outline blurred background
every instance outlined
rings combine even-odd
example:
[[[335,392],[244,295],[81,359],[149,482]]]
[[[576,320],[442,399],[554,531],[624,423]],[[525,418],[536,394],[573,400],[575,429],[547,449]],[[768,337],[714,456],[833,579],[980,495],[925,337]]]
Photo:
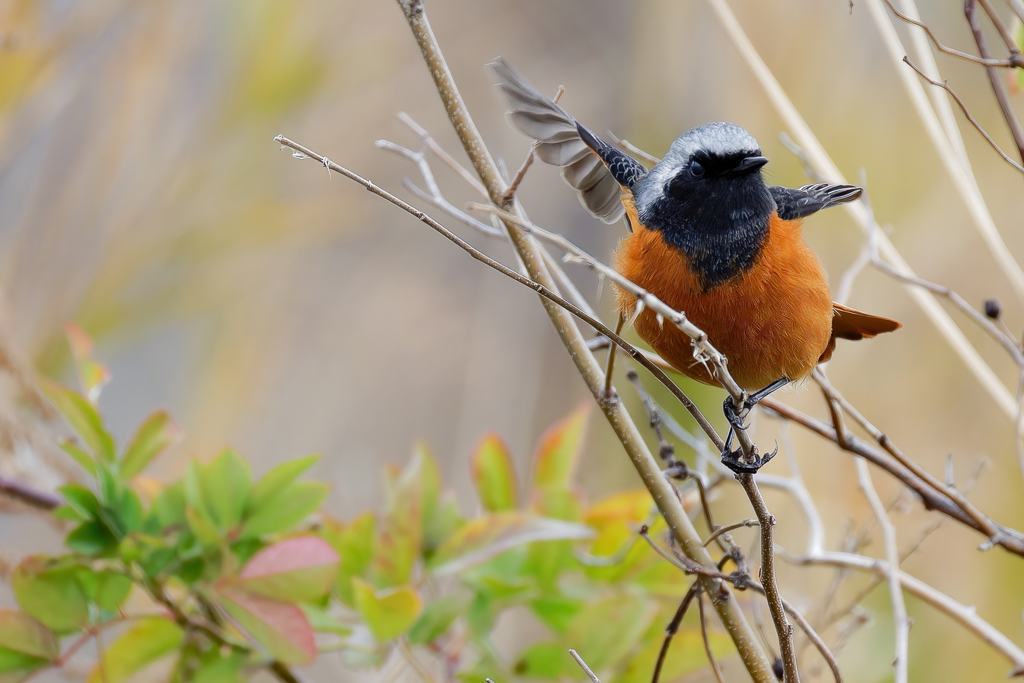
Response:
[[[281,133],[405,196],[403,177],[419,180],[410,162],[374,148],[381,137],[418,150],[419,139],[395,117],[405,110],[462,161],[463,157],[403,16],[394,2],[126,0],[8,0],[0,5],[0,339],[7,364],[70,380],[63,324],[72,320],[92,336],[114,377],[100,404],[121,442],[153,408],[168,407],[185,434],[182,443],[153,469],[156,476],[179,476],[188,457],[209,458],[227,444],[240,450],[260,474],[281,460],[321,451],[315,476],[333,484],[328,509],[343,518],[380,504],[382,465],[404,462],[417,439],[428,442],[465,508],[473,509],[467,462],[472,447],[490,430],[506,439],[524,474],[531,449],[545,427],[590,397],[533,294],[470,259],[416,221],[313,163],[295,161],[272,140]],[[778,137],[786,129],[705,3],[652,0],[625,3],[608,0],[430,0],[427,11],[458,84],[493,154],[517,169],[530,145],[508,127],[483,65],[501,53],[547,93],[564,84],[563,106],[597,132],[609,130],[659,157],[681,131],[711,120],[730,120],[750,130],[764,148],[769,182],[795,187],[811,181]],[[980,239],[913,110],[865,7],[846,0],[734,1],[732,6],[764,59],[847,178],[856,183],[863,169],[876,218],[919,275],[954,288],[973,304],[999,297],[1010,329],[1022,330],[1024,309]],[[901,332],[861,344],[841,343],[829,370],[833,383],[912,457],[940,477],[951,455],[961,482],[982,459],[989,464],[971,494],[986,513],[1011,527],[1024,527],[1024,504],[1011,424],[898,283],[870,268],[857,279],[850,305],[903,321]],[[976,552],[980,537],[946,522],[904,567],[977,611],[1017,643],[1024,643],[1024,564],[1000,550]],[[1006,674],[1005,661],[940,614],[911,598],[911,680],[993,680]],[[850,456],[794,428],[795,451],[828,526],[828,547],[841,543],[848,520],[868,519]],[[537,164],[519,192],[532,220],[608,257],[624,229],[592,221],[550,167]],[[1024,260],[1024,194],[1020,178],[965,124],[963,133],[982,191],[1012,253]],[[884,585],[866,600],[875,622],[855,635],[841,658],[848,681],[889,680],[893,629]],[[640,484],[610,430],[595,412],[580,480],[592,498]],[[835,282],[861,250],[862,233],[844,212],[835,210],[811,219],[804,232]],[[1013,148],[982,70],[947,57],[939,67],[996,141]],[[10,433],[0,454],[0,471],[52,488],[69,474],[47,447],[26,450]],[[5,561],[59,546],[59,532],[15,510],[0,515],[0,552]],[[949,45],[974,48],[958,2],[924,2],[923,18]],[[798,604],[814,605],[833,573],[782,565],[783,587]],[[954,318],[1013,392],[1017,370],[997,345],[954,312]],[[807,529],[785,497],[770,495],[781,544],[799,552]],[[609,321],[613,294],[579,267],[567,268]],[[815,416],[828,415],[816,389],[787,389],[779,398]],[[449,169],[435,165],[439,181],[456,206],[478,199]],[[931,519],[912,501],[896,519],[904,539],[912,539]],[[719,498],[719,520],[751,517],[748,504],[730,492]],[[514,264],[510,248],[447,222],[497,259]],[[27,410],[5,376],[2,428]],[[720,417],[721,391],[686,384],[708,413]],[[339,664],[328,656],[313,669],[315,680],[339,680]],[[876,473],[883,500],[892,500],[899,488]],[[769,423],[760,439],[776,438]]]

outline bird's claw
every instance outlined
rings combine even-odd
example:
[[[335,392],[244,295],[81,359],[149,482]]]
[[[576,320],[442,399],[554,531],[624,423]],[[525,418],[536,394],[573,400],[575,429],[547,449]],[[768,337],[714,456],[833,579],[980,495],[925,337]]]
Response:
[[[737,474],[756,474],[758,470],[770,461],[778,452],[779,449],[777,441],[775,447],[771,452],[760,457],[754,452],[752,461],[744,460],[742,450],[728,451],[724,452],[721,459],[721,463]]]
[[[746,398],[740,410],[735,409],[732,398],[728,396],[723,403],[723,409],[726,419],[732,427],[738,430],[746,430],[749,425],[743,419],[748,415],[754,404],[750,402],[750,398]]]

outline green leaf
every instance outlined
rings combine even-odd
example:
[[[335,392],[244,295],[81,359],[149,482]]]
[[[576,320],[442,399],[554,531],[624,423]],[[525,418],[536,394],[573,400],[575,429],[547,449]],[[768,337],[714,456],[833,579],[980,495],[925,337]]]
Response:
[[[60,505],[51,512],[52,517],[56,519],[73,523],[79,523],[88,521],[81,513],[71,506],[66,504],[64,505]]]
[[[68,549],[81,554],[91,556],[100,556],[108,554],[117,547],[118,540],[111,532],[103,522],[91,520],[82,524],[70,532],[65,539],[65,544]]]
[[[634,649],[658,612],[657,604],[641,595],[633,594],[621,594],[590,602],[575,616],[566,633],[565,642],[570,642],[588,664],[595,670],[614,666]],[[609,628],[609,624],[614,624],[614,628]]]
[[[518,496],[515,472],[511,457],[505,445],[497,435],[488,434],[481,442],[473,453],[471,463],[473,480],[479,497],[484,509],[493,512],[515,509],[518,504]]]
[[[84,487],[72,484],[61,487],[58,490],[64,498],[67,504],[76,510],[86,519],[93,519],[97,517],[100,505],[94,493],[90,490]]]
[[[287,486],[259,508],[254,510],[251,516],[246,519],[239,538],[254,538],[267,534],[285,531],[292,528],[318,509],[329,494],[330,488],[327,483],[310,481],[296,481]]]
[[[5,683],[21,681],[31,671],[47,663],[47,660],[11,650],[0,645],[0,683]]]
[[[88,677],[87,683],[119,683],[153,662],[178,650],[184,639],[184,632],[173,620],[160,617],[148,617],[136,621],[107,648],[103,658],[102,669],[98,663]]]
[[[95,472],[95,463],[93,457],[87,452],[80,447],[74,439],[64,438],[58,439],[58,445],[88,473],[94,476]]]
[[[330,590],[338,573],[339,557],[332,547],[324,540],[316,536],[301,536],[281,541],[261,550],[246,564],[238,579],[238,585],[249,592],[265,597],[285,602],[313,602],[325,596]]]
[[[590,539],[594,534],[593,530],[583,525],[535,516],[521,511],[506,511],[470,521],[442,545],[431,559],[431,572],[436,575],[459,573],[470,567],[481,564],[514,547],[542,541]]]
[[[41,379],[40,387],[69,425],[84,441],[98,460],[109,463],[114,461],[114,441],[105,428],[102,419],[93,405],[80,394],[51,380]]]
[[[121,473],[124,478],[128,479],[143,471],[150,462],[179,438],[179,432],[166,411],[157,411],[150,415],[139,428],[126,449],[121,462]]]
[[[226,656],[221,656],[219,649],[214,649],[213,656],[205,658],[202,664],[194,673],[191,679],[191,683],[242,683],[243,679],[242,668],[245,663],[245,657],[242,653],[234,652]]]
[[[16,568],[11,581],[15,596],[22,610],[59,635],[76,631],[88,623],[89,617],[88,599],[76,577],[79,567],[54,565],[44,557],[36,555],[25,558]]]
[[[352,581],[356,606],[377,642],[385,643],[405,633],[415,624],[423,608],[422,599],[412,586],[402,586],[378,592],[368,583],[355,577]]]
[[[362,514],[346,526],[330,518],[325,518],[320,534],[335,550],[340,558],[340,566],[335,586],[339,599],[351,608],[355,606],[351,578],[356,577],[365,578],[374,553],[374,537],[376,521],[372,513],[367,512]]]
[[[185,502],[184,487],[182,482],[178,482],[173,485],[162,488],[151,504],[151,513],[155,518],[159,531],[173,525],[185,523]]]
[[[260,509],[272,503],[273,499],[277,497],[281,491],[287,487],[299,476],[315,464],[320,458],[319,453],[283,463],[273,468],[266,474],[253,486],[249,495],[246,511],[247,516]]]
[[[89,595],[93,602],[101,609],[108,612],[116,612],[127,599],[133,586],[132,581],[125,575],[112,571],[95,572],[96,578],[95,588]]]
[[[548,429],[542,437],[541,442],[535,457],[534,477],[533,484],[536,492],[551,489],[570,490],[574,471],[579,459],[589,413],[588,403]]]
[[[211,522],[200,512],[195,508],[190,505],[185,508],[185,517],[189,527],[199,544],[205,548],[213,548],[219,545],[221,541],[221,535]]]
[[[316,655],[315,637],[311,624],[301,609],[294,605],[258,596],[238,587],[229,585],[215,585],[214,590],[220,604],[246,631],[275,657],[286,664],[306,664],[312,662]]]
[[[536,615],[548,626],[557,633],[565,633],[574,618],[586,603],[582,600],[561,595],[548,595],[533,601],[530,605]]]
[[[237,527],[242,519],[246,504],[251,481],[251,471],[247,462],[236,452],[230,449],[226,449],[202,471],[201,480],[204,501],[212,522],[220,531],[225,532]]]
[[[514,666],[513,671],[516,675],[531,679],[556,680],[572,675],[575,664],[568,653],[568,648],[561,643],[549,642],[541,642],[528,647],[520,656]]]
[[[0,609],[0,643],[5,649],[45,661],[56,659],[60,654],[59,642],[52,632],[41,623],[25,613],[9,609]]]
[[[433,642],[447,631],[456,618],[465,612],[471,601],[469,594],[460,593],[436,599],[427,606],[409,632],[408,638],[411,645],[426,645]]]
[[[433,552],[461,522],[461,517],[453,500],[442,504],[440,474],[437,462],[425,442],[416,442],[412,458],[412,465],[419,470],[420,477],[422,528],[422,550],[428,554]]]

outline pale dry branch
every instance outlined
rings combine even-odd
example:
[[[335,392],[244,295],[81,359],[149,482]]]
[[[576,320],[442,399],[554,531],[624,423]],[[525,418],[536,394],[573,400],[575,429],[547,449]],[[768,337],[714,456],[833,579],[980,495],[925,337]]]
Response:
[[[579,654],[573,649],[569,649],[569,653],[587,676],[593,683],[601,683],[599,679],[596,675]]]
[[[888,583],[895,630],[895,656],[893,664],[895,671],[894,683],[906,683],[908,678],[909,622],[899,579],[897,573],[900,561],[895,529],[873,485],[866,461],[858,458],[856,464],[859,486],[867,500],[882,532],[888,566],[886,573],[886,579]]]

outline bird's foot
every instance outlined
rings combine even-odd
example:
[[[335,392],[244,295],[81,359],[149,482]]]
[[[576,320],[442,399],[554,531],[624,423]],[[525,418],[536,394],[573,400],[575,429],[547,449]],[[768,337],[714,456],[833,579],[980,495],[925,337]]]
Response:
[[[739,409],[735,407],[732,397],[727,397],[723,404],[723,411],[728,422],[734,429],[741,430],[746,430],[749,425],[745,421],[751,410],[757,403],[752,397],[746,396]]]
[[[749,460],[744,459],[744,453],[740,450],[733,451],[726,449],[722,456],[721,463],[737,474],[755,474],[776,455],[779,449],[777,442],[775,447],[771,452],[759,457],[755,448],[752,454],[753,458]]]

